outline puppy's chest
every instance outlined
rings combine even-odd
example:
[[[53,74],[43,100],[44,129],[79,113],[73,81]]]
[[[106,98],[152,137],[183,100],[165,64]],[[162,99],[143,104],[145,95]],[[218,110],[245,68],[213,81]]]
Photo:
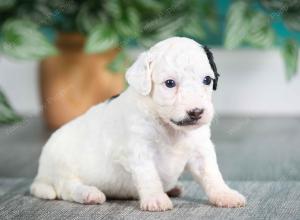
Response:
[[[179,143],[171,145],[168,143],[162,143],[158,148],[155,155],[155,162],[161,179],[163,183],[165,189],[167,189],[174,186],[173,185],[177,182],[177,180],[183,171],[188,160],[190,156],[192,149],[188,146],[185,145],[181,143]]]

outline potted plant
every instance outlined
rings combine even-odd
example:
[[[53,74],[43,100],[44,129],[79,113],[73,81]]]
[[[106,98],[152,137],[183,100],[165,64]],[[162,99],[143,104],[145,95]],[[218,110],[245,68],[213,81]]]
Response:
[[[296,74],[299,46],[299,42],[294,36],[299,34],[299,22],[300,6],[299,1],[289,0],[278,1],[274,0],[234,0],[226,3],[229,8],[225,22],[222,16],[216,16],[222,7],[216,7],[214,1],[204,0],[167,0],[163,1],[153,0],[107,0],[103,1],[89,0],[85,1],[75,0],[1,0],[0,5],[1,20],[0,25],[0,52],[12,57],[24,59],[40,59],[40,80],[43,111],[49,127],[55,128],[82,113],[92,105],[120,92],[123,88],[123,73],[128,63],[126,52],[129,47],[138,45],[147,47],[152,43],[176,34],[190,37],[203,42],[208,32],[209,39],[218,36],[223,39],[225,48],[231,49],[243,45],[261,48],[267,48],[277,44],[281,47],[281,52],[286,68],[286,78],[290,79]],[[6,123],[13,122],[19,119],[11,109],[4,95],[0,92],[0,123]],[[289,34],[283,36],[277,33],[275,26],[283,23]],[[223,22],[226,28],[223,30]]]
[[[123,73],[127,63],[125,52],[127,48],[133,45],[147,46],[154,42],[176,34],[179,34],[199,39],[204,38],[203,23],[208,27],[215,27],[215,14],[212,1],[185,0],[181,1],[170,0],[166,1],[145,0],[113,0],[101,1],[89,0],[85,1],[75,0],[2,0],[0,4],[1,20],[0,49],[1,53],[11,57],[22,59],[35,59],[40,60],[40,80],[42,107],[47,124],[50,128],[56,128],[86,111],[89,107],[106,99],[111,96],[121,92],[124,87]],[[5,121],[14,121],[14,114],[10,112],[11,120]],[[6,101],[6,113],[10,108]]]
[[[274,0],[249,0],[245,1],[237,0],[232,2],[228,10],[224,38],[224,44],[225,48],[230,49],[236,48],[241,45],[247,45],[253,47],[265,49],[269,48],[274,45],[278,45],[281,50],[281,55],[285,65],[286,80],[290,80],[297,73],[299,48],[300,30],[300,2],[292,0],[284,0],[280,1]],[[282,29],[286,29],[286,34],[279,34],[276,30],[276,25],[283,25]]]

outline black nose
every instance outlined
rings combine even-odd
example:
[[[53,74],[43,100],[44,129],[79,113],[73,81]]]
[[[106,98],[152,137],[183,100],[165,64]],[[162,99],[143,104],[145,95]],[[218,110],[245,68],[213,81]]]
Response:
[[[200,119],[202,114],[203,114],[204,110],[205,109],[203,109],[196,108],[192,110],[187,112],[189,117],[194,120],[196,120]]]

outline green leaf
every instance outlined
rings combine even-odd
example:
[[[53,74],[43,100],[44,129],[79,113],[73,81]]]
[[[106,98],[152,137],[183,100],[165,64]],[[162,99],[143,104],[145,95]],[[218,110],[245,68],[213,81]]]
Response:
[[[128,37],[137,38],[140,34],[140,21],[139,16],[137,12],[134,8],[129,7],[126,12],[126,14],[123,19],[117,20],[116,21],[114,24],[115,24],[115,27],[118,32],[123,37]]]
[[[285,67],[286,76],[287,80],[289,80],[297,73],[297,69],[299,52],[299,46],[295,40],[289,39],[287,40],[286,40],[282,48],[281,53],[282,56],[284,61]]]
[[[116,33],[108,25],[104,24],[100,24],[100,25],[95,26],[89,34],[87,40],[85,47],[85,51],[88,53],[101,53],[118,46],[118,37]]]
[[[198,7],[200,10],[200,12],[196,14],[200,15],[200,19],[197,20],[199,21],[203,21],[206,25],[211,31],[216,33],[217,32],[219,27],[218,18],[215,1],[199,1],[200,5]]]
[[[257,47],[264,48],[270,47],[273,43],[275,38],[275,34],[273,30],[268,16],[260,12],[253,12],[250,18],[249,19],[249,28],[248,33],[245,37],[245,41],[253,46]]]
[[[300,2],[297,0],[260,0],[263,6],[270,10],[273,10],[277,12],[282,13],[290,9],[300,8]]]
[[[108,69],[112,71],[114,73],[121,73],[125,72],[125,71],[127,67],[127,61],[125,52],[122,49],[122,52],[121,50],[108,66]]]
[[[40,59],[49,56],[56,55],[57,51],[55,47],[51,45],[48,41],[43,35],[43,34],[38,31],[37,26],[33,23],[29,21],[21,20],[9,20],[4,23],[2,30],[3,35],[0,44],[0,51],[3,53],[16,58],[25,59]]]
[[[165,18],[161,18],[153,21],[147,26],[144,29],[142,38],[138,39],[138,42],[142,45],[146,47],[150,47],[151,46],[155,43],[162,40],[175,35],[182,26],[184,23],[185,19],[182,17],[167,17]]]
[[[160,39],[161,40],[166,39],[164,38],[170,37],[173,35],[175,35],[177,31],[181,28],[185,21],[183,17],[169,17],[171,18],[160,19],[163,20],[160,26],[156,31],[157,32]]]
[[[120,19],[122,15],[122,10],[121,5],[119,0],[108,0],[110,1],[106,1],[103,5],[104,8],[107,13],[113,17],[117,19]]]
[[[243,43],[247,43],[255,47],[265,48],[270,47],[273,43],[275,38],[275,34],[271,26],[270,17],[261,12],[256,11],[251,9],[247,2],[242,1],[238,1],[231,5],[228,13],[226,30],[225,35],[225,47],[231,49],[237,47]]]
[[[194,37],[199,39],[203,39],[206,35],[204,30],[200,23],[198,22],[199,20],[195,18],[196,19],[191,19],[184,25],[182,30],[184,34],[190,36],[190,37]]]
[[[84,32],[88,32],[91,31],[94,26],[95,22],[99,22],[95,17],[94,15],[90,13],[88,4],[86,4],[87,2],[83,4],[78,13],[76,17],[76,23],[80,30]]]
[[[296,13],[284,14],[283,18],[284,22],[288,28],[294,31],[296,31],[300,32],[300,9],[298,13]]]
[[[11,107],[6,98],[4,94],[0,91],[0,124],[8,124],[20,121],[21,119],[21,117],[16,114]]]
[[[148,10],[152,12],[153,13],[161,12],[164,8],[164,5],[162,1],[152,0],[140,0],[136,1],[138,6],[138,4],[139,4],[143,10]]]
[[[248,12],[248,6],[247,2],[241,1],[237,1],[231,5],[227,15],[227,23],[225,33],[225,39],[224,44],[226,48],[231,49],[238,47],[243,41],[247,35],[249,30],[250,23],[248,17],[247,18]]]
[[[1,0],[0,3],[0,11],[5,11],[12,8],[15,4],[16,2],[16,0]]]
[[[219,24],[217,19],[215,18],[208,18],[205,22],[208,27],[211,31],[215,33],[218,32]]]

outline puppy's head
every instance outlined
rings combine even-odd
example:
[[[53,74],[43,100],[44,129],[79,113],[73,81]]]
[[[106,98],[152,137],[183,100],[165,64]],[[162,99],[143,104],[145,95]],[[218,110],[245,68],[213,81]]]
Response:
[[[163,121],[176,129],[196,128],[208,123],[212,120],[214,110],[211,99],[212,91],[216,89],[219,74],[217,72],[216,66],[213,60],[212,54],[207,47],[200,45],[191,39],[179,37],[173,37],[160,42],[155,45],[146,52],[142,53],[134,64],[128,70],[126,74],[126,78],[130,86],[134,88],[139,93],[144,96],[149,96],[156,112]]]

